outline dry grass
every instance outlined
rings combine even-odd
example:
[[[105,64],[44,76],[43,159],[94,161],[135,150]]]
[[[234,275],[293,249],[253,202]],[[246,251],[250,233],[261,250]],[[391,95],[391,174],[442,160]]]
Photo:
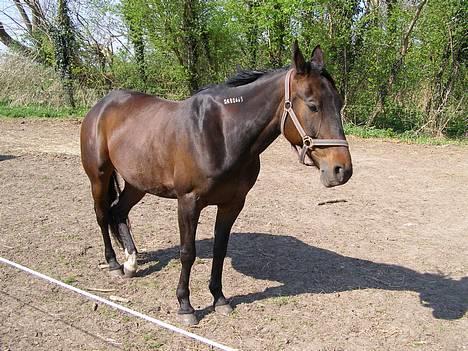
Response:
[[[63,107],[67,104],[59,77],[53,69],[39,64],[25,57],[9,53],[0,54],[0,100],[14,106],[21,106],[36,105],[52,107]],[[78,106],[89,107],[99,99],[103,92],[98,92],[92,89],[75,86],[75,99]]]

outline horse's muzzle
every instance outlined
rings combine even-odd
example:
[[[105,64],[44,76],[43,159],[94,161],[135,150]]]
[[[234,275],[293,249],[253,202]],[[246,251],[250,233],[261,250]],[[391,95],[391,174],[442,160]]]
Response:
[[[326,165],[321,165],[320,169],[320,173],[321,173],[320,177],[322,184],[326,187],[332,187],[345,184],[352,176],[353,172],[352,163],[346,164],[336,164],[332,165],[324,164]]]

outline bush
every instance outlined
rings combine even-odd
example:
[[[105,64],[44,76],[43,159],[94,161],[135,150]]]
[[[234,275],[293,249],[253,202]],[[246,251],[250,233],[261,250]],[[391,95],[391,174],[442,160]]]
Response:
[[[4,106],[6,104],[13,106],[41,106],[57,108],[63,108],[66,104],[65,95],[59,77],[53,69],[41,65],[26,57],[9,53],[5,53],[0,56],[0,100]],[[101,96],[105,95],[105,91],[94,89],[84,88],[79,85],[75,87],[75,97],[77,106],[86,107],[92,106]]]

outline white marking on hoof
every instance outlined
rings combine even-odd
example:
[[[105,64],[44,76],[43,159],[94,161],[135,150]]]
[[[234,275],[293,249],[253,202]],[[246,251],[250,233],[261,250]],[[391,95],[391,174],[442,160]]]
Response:
[[[123,267],[124,273],[126,277],[131,277],[135,276],[138,267],[136,255],[136,252],[129,254],[127,250],[125,248],[125,253],[126,261],[124,262]]]

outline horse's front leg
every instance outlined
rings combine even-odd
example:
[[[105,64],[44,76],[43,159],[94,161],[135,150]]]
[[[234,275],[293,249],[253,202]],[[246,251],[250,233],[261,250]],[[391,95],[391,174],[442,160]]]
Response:
[[[242,198],[222,206],[218,206],[215,228],[215,237],[213,251],[213,258],[210,283],[209,287],[214,299],[213,306],[216,311],[225,314],[232,312],[232,309],[222,291],[222,277],[223,265],[227,250],[228,242],[232,226],[244,206],[245,198]]]
[[[195,237],[198,221],[201,209],[197,205],[196,196],[192,194],[188,194],[178,199],[178,218],[180,234],[180,258],[182,266],[178,285],[176,293],[180,306],[178,313],[182,322],[188,325],[196,325],[198,322],[189,298],[190,293],[189,288],[190,272],[196,256]]]

